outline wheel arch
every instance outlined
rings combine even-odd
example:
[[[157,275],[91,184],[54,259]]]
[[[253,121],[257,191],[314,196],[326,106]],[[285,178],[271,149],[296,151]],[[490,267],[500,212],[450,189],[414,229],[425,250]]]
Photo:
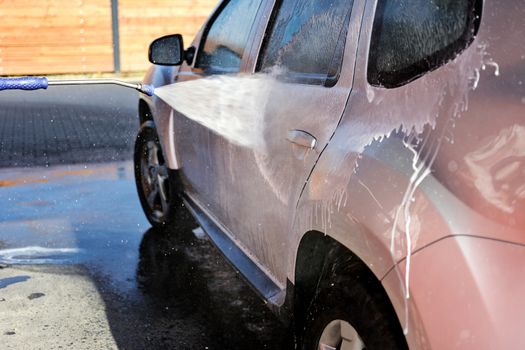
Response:
[[[297,251],[294,272],[294,283],[296,291],[301,290],[302,298],[303,301],[311,299],[315,293],[315,289],[319,285],[320,281],[330,267],[336,265],[347,264],[344,271],[350,274],[364,274],[376,281],[380,288],[383,288],[380,281],[362,259],[347,247],[332,237],[316,230],[305,232],[301,239]]]
[[[138,114],[140,125],[144,124],[147,121],[153,121],[153,117],[150,106],[148,104],[144,99],[139,99],[138,108]]]
[[[308,307],[321,287],[326,281],[326,277],[336,273],[344,274],[350,284],[352,280],[361,279],[367,280],[367,285],[375,295],[379,295],[389,304],[389,317],[398,322],[401,330],[401,323],[387,292],[381,282],[363,260],[348,248],[330,236],[318,231],[314,230],[305,233],[301,238],[297,252],[296,257],[294,280],[294,290],[293,303],[295,324],[296,330],[304,326],[302,322],[305,318]]]
[[[171,108],[163,102],[161,108],[156,105],[152,107],[147,100],[140,98],[138,105],[138,113],[139,121],[141,126],[147,123],[152,123],[151,127],[155,128],[157,132],[163,152],[170,170],[175,170],[180,169],[180,166],[175,147],[173,119],[173,112]],[[155,116],[153,113],[155,110]]]

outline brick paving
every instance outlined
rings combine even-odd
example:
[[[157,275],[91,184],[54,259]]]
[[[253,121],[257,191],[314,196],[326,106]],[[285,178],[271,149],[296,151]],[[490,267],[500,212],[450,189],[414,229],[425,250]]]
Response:
[[[51,87],[45,91],[0,91],[0,167],[21,167],[110,161],[131,159],[134,139],[138,128],[137,109],[138,95],[134,90],[111,86],[100,86],[96,87]]]

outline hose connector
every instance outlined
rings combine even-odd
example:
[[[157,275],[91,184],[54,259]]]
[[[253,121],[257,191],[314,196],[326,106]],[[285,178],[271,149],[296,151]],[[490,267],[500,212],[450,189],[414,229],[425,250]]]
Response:
[[[139,91],[149,96],[153,96],[155,88],[153,87],[155,86],[144,84],[138,84],[137,89]]]

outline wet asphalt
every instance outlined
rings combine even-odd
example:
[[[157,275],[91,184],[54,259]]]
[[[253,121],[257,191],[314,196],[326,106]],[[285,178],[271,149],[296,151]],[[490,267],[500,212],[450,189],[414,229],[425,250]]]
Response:
[[[3,147],[0,172],[0,341],[6,349],[107,349],[284,349],[287,338],[284,327],[202,233],[185,208],[181,208],[176,224],[163,230],[151,228],[140,208],[133,176],[133,166],[130,160],[134,130],[138,126],[135,119],[136,93],[119,90],[120,97],[109,98],[115,90],[70,91],[65,99],[58,94],[39,95],[35,102],[14,103],[18,101],[30,99],[29,95],[0,96],[0,104],[11,106],[12,113],[19,113],[21,120],[34,110],[37,102],[46,107],[39,112],[44,120],[61,118],[52,114],[61,103],[74,109],[77,104],[87,120],[104,120],[108,125],[118,120],[121,128],[102,128],[108,140],[97,145],[79,141],[75,146],[53,151],[52,157],[38,158],[44,148],[57,143],[51,132],[18,159],[7,154]],[[105,139],[92,130],[84,132],[75,125],[78,132],[69,138],[72,142],[86,137]],[[91,99],[89,110],[80,98],[90,93]],[[22,129],[39,119],[33,114],[32,122],[20,122],[17,127]],[[6,118],[16,118],[16,114],[8,114]]]

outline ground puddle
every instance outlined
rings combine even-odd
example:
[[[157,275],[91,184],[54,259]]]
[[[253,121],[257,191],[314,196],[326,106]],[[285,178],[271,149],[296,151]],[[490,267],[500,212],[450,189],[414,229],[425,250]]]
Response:
[[[77,248],[50,248],[35,246],[28,247],[5,249],[0,250],[0,263],[7,264],[54,264],[69,263],[73,262],[74,256],[82,251]]]

